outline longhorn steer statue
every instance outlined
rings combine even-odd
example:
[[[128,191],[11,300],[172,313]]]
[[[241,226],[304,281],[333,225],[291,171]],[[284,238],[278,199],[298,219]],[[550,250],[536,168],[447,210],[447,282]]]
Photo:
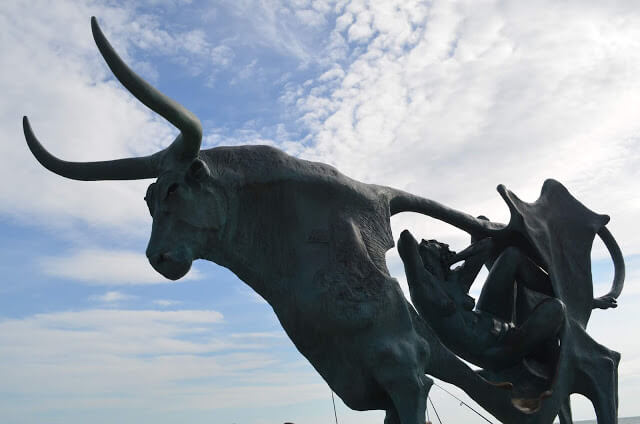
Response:
[[[297,159],[268,146],[219,147],[200,151],[202,131],[199,120],[185,108],[156,90],[126,66],[114,51],[92,17],[92,32],[99,50],[115,76],[135,97],[181,130],[171,146],[150,156],[99,162],[81,163],[61,161],[46,151],[34,136],[26,116],[23,121],[25,137],[33,154],[44,167],[64,177],[80,180],[121,180],[158,178],[148,189],[145,199],[154,222],[146,254],[153,268],[173,281],[187,274],[194,259],[207,259],[231,270],[271,305],[284,329],[298,349],[349,407],[357,410],[386,409],[385,424],[424,424],[426,399],[432,383],[426,373],[459,386],[503,422],[519,422],[526,414],[514,406],[508,384],[493,384],[480,377],[441,344],[436,335],[407,302],[396,280],[390,276],[385,263],[385,252],[394,245],[390,227],[390,216],[405,211],[419,212],[444,221],[477,236],[499,238],[504,226],[475,218],[426,199],[384,186],[365,184],[348,178],[329,165]],[[435,302],[433,308],[446,308],[448,304]]]

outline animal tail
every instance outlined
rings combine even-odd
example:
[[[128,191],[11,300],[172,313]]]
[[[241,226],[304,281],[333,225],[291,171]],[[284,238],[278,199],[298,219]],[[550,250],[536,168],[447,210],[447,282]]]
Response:
[[[476,218],[471,215],[446,206],[438,202],[424,198],[399,190],[388,188],[390,216],[403,212],[414,212],[426,215],[442,221],[454,226],[472,235],[480,237],[485,236],[489,236],[503,229],[504,225]]]

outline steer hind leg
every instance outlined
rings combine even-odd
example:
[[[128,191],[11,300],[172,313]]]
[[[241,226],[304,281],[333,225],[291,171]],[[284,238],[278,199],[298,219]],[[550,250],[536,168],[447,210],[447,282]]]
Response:
[[[570,399],[568,396],[562,403],[558,412],[558,417],[561,424],[573,424]]]
[[[578,371],[578,380],[582,390],[579,391],[591,400],[595,410],[598,424],[617,424],[617,368],[618,364],[617,357],[611,357],[599,356],[585,361],[587,366]]]
[[[577,354],[574,363],[576,367],[576,379],[574,383],[575,391],[584,395],[591,400],[595,410],[598,424],[617,424],[618,394],[618,367],[620,359],[620,354],[597,343],[583,329],[577,328],[575,340]]]

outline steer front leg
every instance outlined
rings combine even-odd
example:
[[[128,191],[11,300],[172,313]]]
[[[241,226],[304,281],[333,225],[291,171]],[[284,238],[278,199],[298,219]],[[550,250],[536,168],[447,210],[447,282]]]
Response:
[[[391,407],[387,409],[385,424],[424,424],[425,420],[427,395],[433,383],[431,379],[424,375],[424,362],[428,360],[428,348],[416,333],[407,336],[403,341],[384,339],[379,341],[376,354],[377,364],[374,374],[376,380],[386,392],[391,401]]]
[[[402,375],[399,370],[394,371],[390,370],[386,370],[380,374],[381,381],[390,397],[394,407],[388,410],[385,419],[384,424],[421,424],[425,423],[426,401],[428,393],[433,381],[424,375]]]

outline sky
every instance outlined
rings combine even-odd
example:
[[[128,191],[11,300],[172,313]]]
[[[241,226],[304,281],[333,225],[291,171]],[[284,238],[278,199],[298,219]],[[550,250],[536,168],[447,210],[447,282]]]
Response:
[[[66,180],[45,170],[28,152],[20,120],[26,114],[47,150],[66,160],[102,160],[153,153],[169,145],[178,131],[138,102],[111,75],[92,41],[89,19],[95,14],[110,42],[135,71],[200,117],[204,128],[203,148],[225,145],[268,144],[301,158],[329,163],[354,179],[403,189],[470,213],[506,223],[509,212],[494,188],[503,183],[526,201],[535,201],[545,178],[556,178],[590,209],[612,216],[608,226],[622,248],[627,265],[626,285],[616,310],[594,311],[588,329],[595,339],[620,353],[620,416],[640,415],[640,339],[635,337],[640,320],[640,195],[640,4],[635,1],[561,1],[267,0],[167,1],[3,0],[0,4],[0,230],[0,417],[1,423],[105,423],[120,422],[264,424],[289,421],[301,424],[334,423],[331,390],[288,340],[269,305],[229,271],[212,263],[197,260],[188,276],[174,283],[154,272],[144,255],[152,222],[143,199],[149,181],[83,182]],[[459,250],[468,243],[466,234],[426,217],[408,214],[391,219],[395,239],[407,227],[418,238],[436,238]],[[443,422],[483,422],[435,386],[430,394]],[[595,294],[608,292],[613,266],[599,240],[592,251]],[[336,397],[337,418],[343,424],[382,422],[383,412],[352,412]],[[400,259],[393,248],[386,257],[390,271],[408,293]],[[592,408],[583,397],[572,397],[575,419],[593,418]],[[466,400],[462,391],[447,384],[446,388]],[[471,291],[478,295],[482,275]]]

